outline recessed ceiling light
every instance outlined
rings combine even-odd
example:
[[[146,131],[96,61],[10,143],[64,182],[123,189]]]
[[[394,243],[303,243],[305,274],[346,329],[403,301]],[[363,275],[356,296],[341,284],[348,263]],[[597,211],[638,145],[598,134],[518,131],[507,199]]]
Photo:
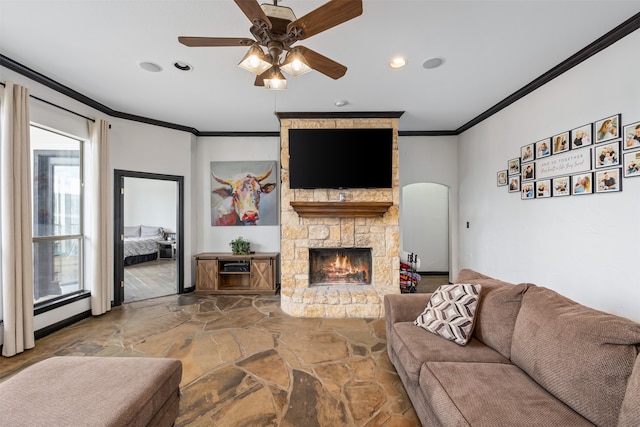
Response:
[[[185,62],[179,61],[175,61],[173,65],[176,68],[179,70],[184,71],[190,71],[194,68],[191,65]]]
[[[350,103],[346,100],[339,100],[334,102],[334,105],[338,107],[342,107],[347,105]]]
[[[433,69],[438,67],[442,65],[445,59],[437,57],[433,57],[435,58],[430,58],[424,61],[423,64],[423,68],[428,69]]]
[[[140,61],[139,66],[143,69],[150,72],[158,72],[162,71],[162,67],[159,65],[152,62],[141,62]]]
[[[390,67],[395,69],[404,67],[407,63],[406,59],[405,59],[401,57],[396,57],[391,60],[389,64]]]

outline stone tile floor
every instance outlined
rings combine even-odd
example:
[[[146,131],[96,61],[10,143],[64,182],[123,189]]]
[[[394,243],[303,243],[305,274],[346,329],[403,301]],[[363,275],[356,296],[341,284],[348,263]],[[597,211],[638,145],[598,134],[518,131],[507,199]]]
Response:
[[[183,362],[180,411],[176,426],[286,426],[297,427],[382,426],[407,427],[420,425],[406,392],[387,356],[384,319],[330,319],[290,317],[281,311],[279,296],[204,296],[189,294],[156,298],[122,305],[101,316],[84,320],[37,341],[36,347],[12,358],[0,358],[0,381],[26,366],[55,355],[174,357]]]

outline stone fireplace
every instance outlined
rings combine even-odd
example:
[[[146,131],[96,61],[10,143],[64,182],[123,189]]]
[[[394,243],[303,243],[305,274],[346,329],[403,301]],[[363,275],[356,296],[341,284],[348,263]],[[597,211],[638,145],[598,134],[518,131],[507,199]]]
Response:
[[[384,316],[383,298],[385,294],[400,294],[399,279],[399,185],[397,139],[398,119],[401,113],[361,113],[362,117],[333,114],[329,117],[319,112],[317,118],[310,117],[311,113],[278,113],[281,125],[281,303],[283,311],[293,316],[308,317],[342,318],[347,317],[376,318]],[[319,190],[289,189],[289,173],[288,130],[293,128],[393,128],[393,188],[375,189],[323,189]],[[366,252],[370,259],[366,273],[350,271],[338,261],[335,265],[335,252]],[[322,280],[315,277],[312,257],[328,249],[333,250],[334,267],[326,267]],[[349,276],[349,280],[338,280],[339,275]],[[357,279],[366,276],[366,282],[362,283]]]

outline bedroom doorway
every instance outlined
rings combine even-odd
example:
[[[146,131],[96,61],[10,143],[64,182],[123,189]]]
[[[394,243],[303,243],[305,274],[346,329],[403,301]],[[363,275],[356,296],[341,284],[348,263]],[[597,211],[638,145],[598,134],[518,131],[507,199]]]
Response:
[[[121,170],[114,170],[114,292],[113,305],[117,306],[125,302],[137,301],[160,296],[184,292],[184,262],[182,251],[184,227],[183,222],[183,177]]]

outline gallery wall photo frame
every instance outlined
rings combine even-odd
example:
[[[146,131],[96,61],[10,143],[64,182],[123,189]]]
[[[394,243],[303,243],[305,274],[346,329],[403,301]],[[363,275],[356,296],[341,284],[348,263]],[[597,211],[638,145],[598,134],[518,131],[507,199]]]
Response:
[[[524,163],[532,161],[535,159],[535,151],[534,144],[532,143],[527,145],[526,145],[521,148],[521,163]]]
[[[570,149],[573,150],[591,145],[592,143],[592,125],[593,124],[589,123],[582,126],[575,128],[570,131]]]
[[[551,139],[549,138],[545,138],[547,139],[540,140],[534,143],[535,149],[535,158],[538,159],[546,157],[551,155],[551,147],[550,149]]]
[[[508,172],[509,176],[515,175],[519,175],[520,173],[520,158],[515,158],[508,161]]]
[[[551,182],[550,178],[545,180],[535,181],[535,196],[537,199],[542,198],[547,198],[551,197],[552,193],[551,186]]]
[[[623,159],[624,177],[627,178],[640,176],[640,151],[624,152]]]
[[[584,195],[593,193],[593,175],[592,171],[587,173],[583,173],[577,174],[571,176],[571,195]]]
[[[535,192],[534,183],[532,182],[531,182],[522,183],[521,199],[525,200],[534,199],[535,197]]]
[[[622,191],[621,168],[615,168],[611,169],[601,170],[595,172],[595,184],[596,184],[594,188],[596,193],[618,192]]]
[[[569,137],[569,131],[552,136],[551,140],[552,144],[552,154],[556,154],[564,152],[570,150]]]
[[[621,127],[620,123],[621,115],[617,114],[596,121],[594,124],[594,142],[597,144],[616,139],[621,137]]]
[[[535,172],[535,164],[536,163],[532,162],[531,163],[523,164],[521,168],[522,170],[522,182],[535,180],[536,177]]]
[[[606,143],[599,145],[595,147],[594,160],[594,169],[605,168],[621,164],[620,163],[620,141]]]
[[[509,183],[508,192],[512,193],[521,191],[520,190],[520,177],[519,175],[509,176]]]
[[[570,196],[570,176],[564,176],[552,179],[552,196],[555,197]]]
[[[508,172],[507,170],[497,171],[497,185],[498,187],[505,186],[508,184]]]
[[[640,148],[640,121],[623,126],[623,150],[628,150],[638,148]]]

